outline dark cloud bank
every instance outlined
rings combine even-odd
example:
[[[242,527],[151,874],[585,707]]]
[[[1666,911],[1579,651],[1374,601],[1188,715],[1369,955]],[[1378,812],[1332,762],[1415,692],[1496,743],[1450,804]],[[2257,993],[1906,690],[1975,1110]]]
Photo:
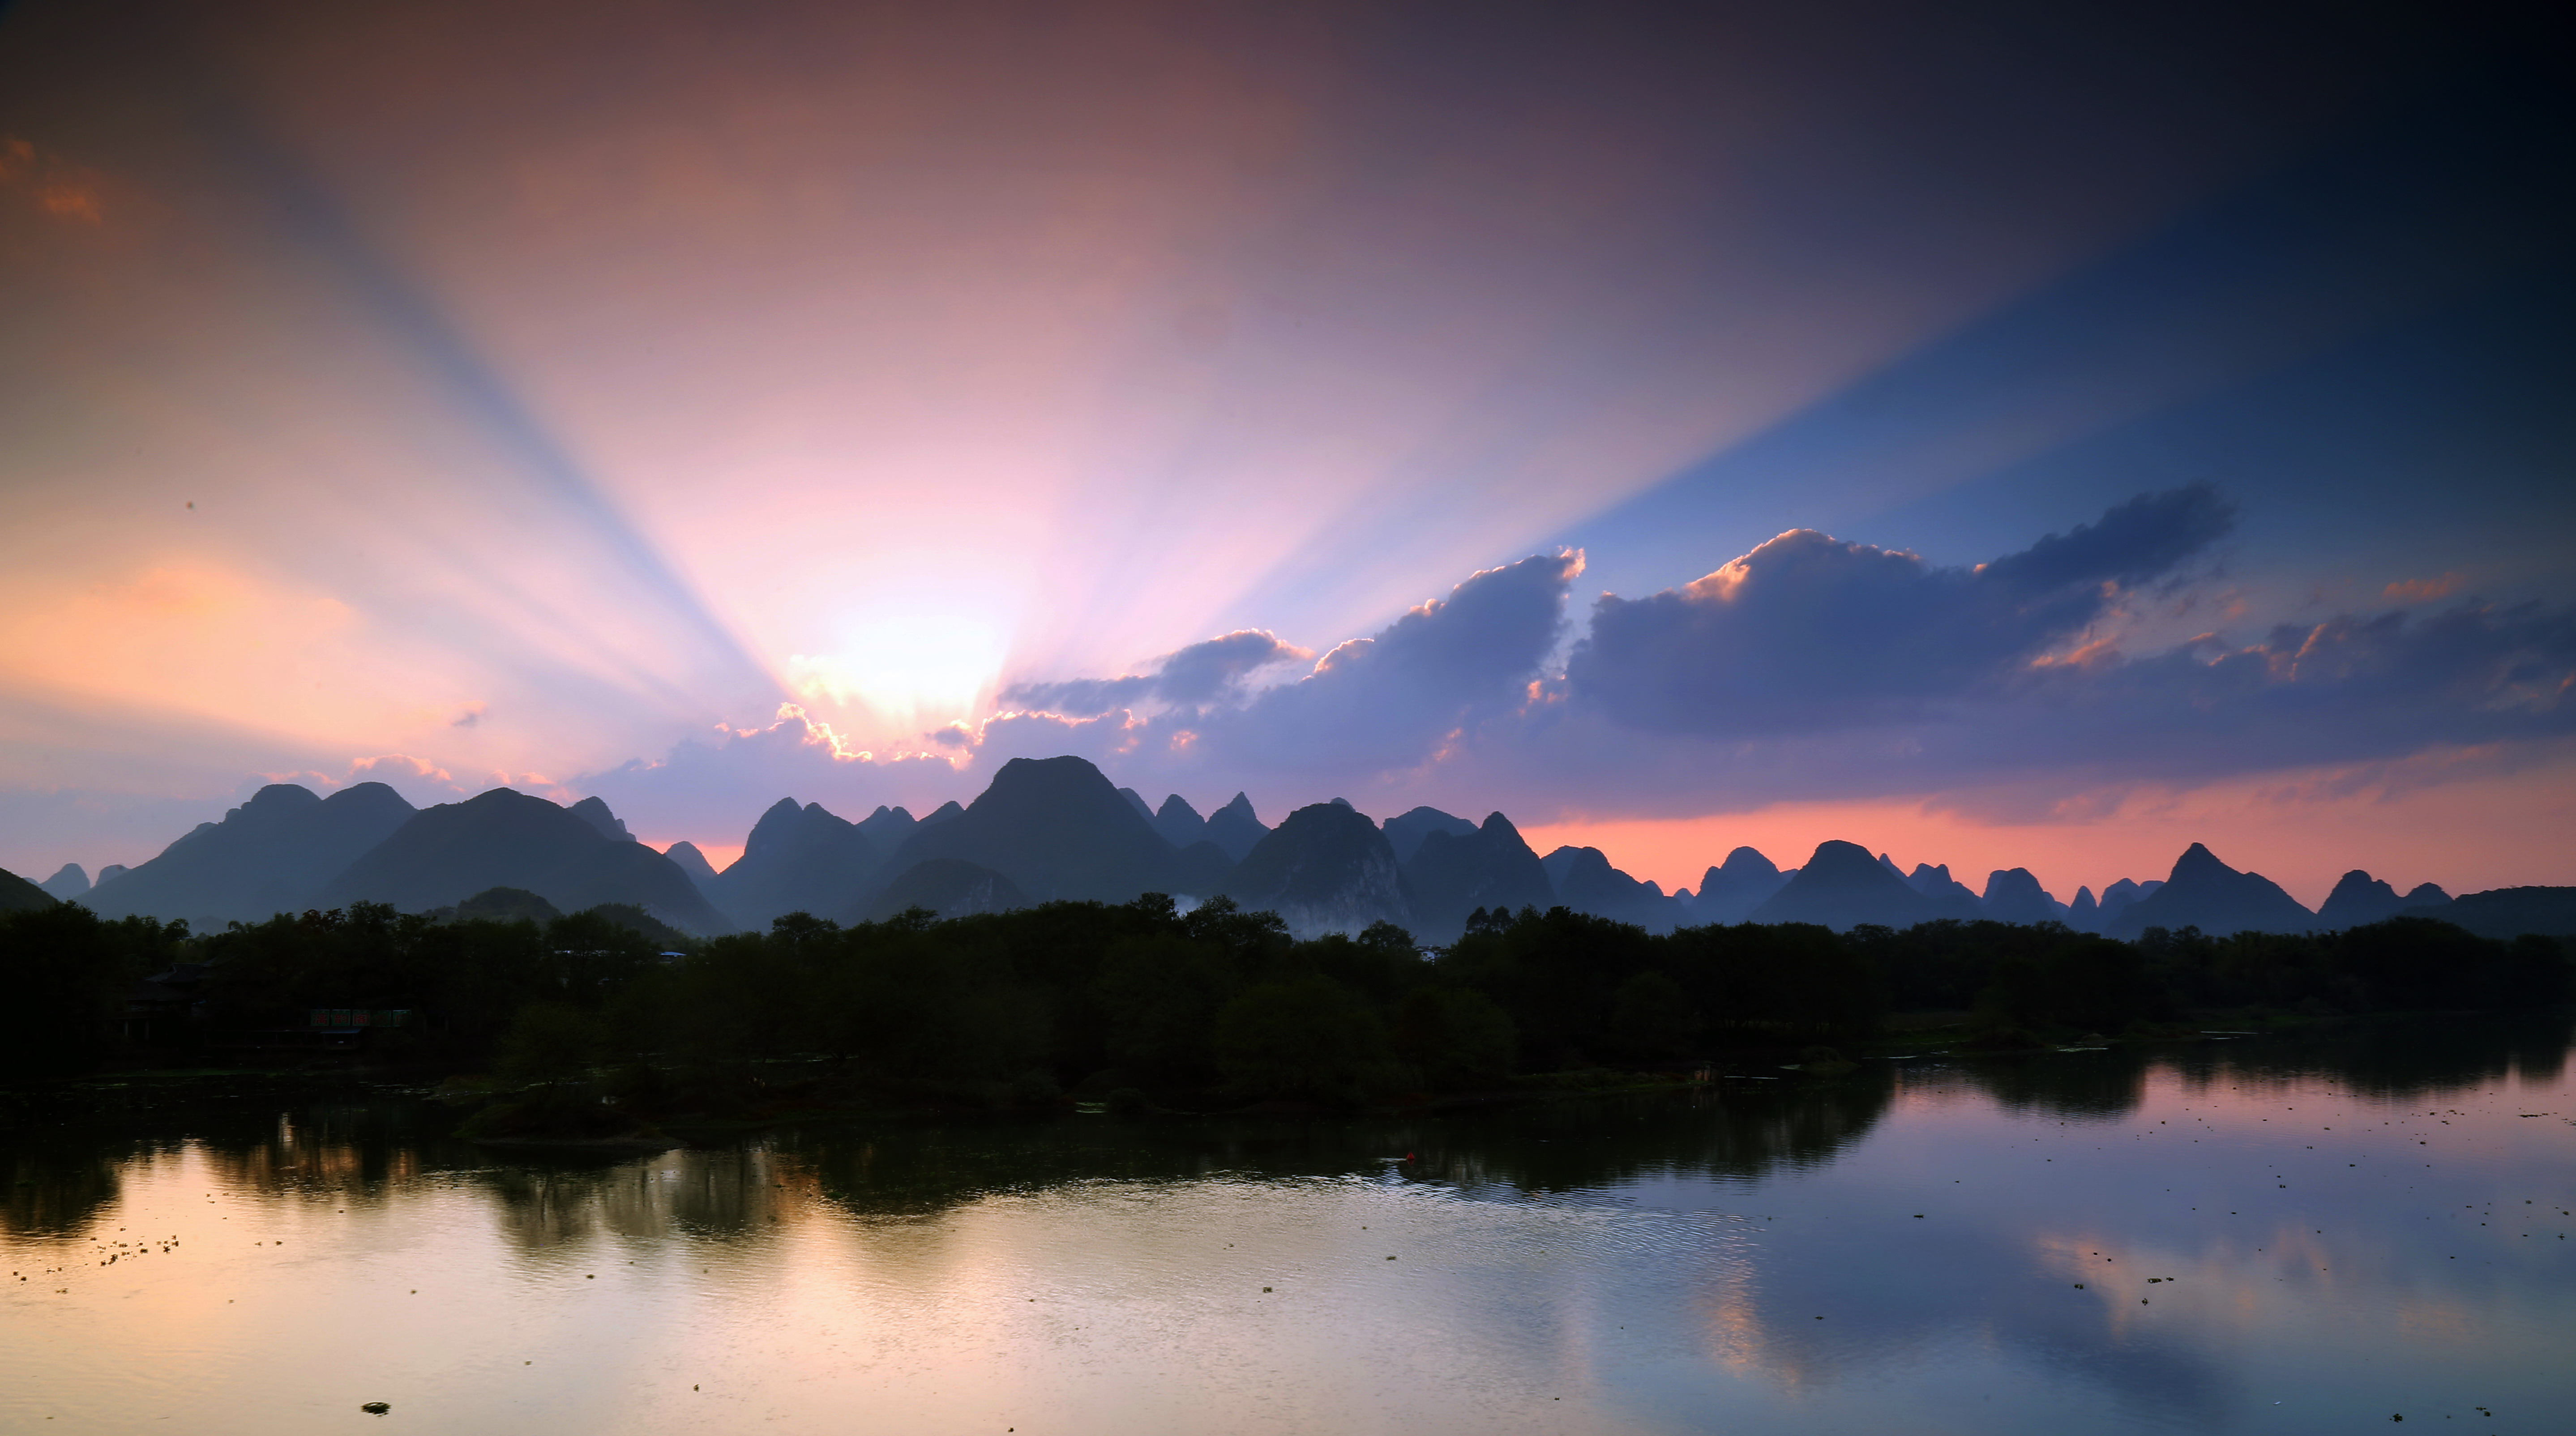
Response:
[[[1410,793],[1523,811],[1699,813],[1784,801],[1915,795],[1983,784],[2189,782],[2310,765],[2395,760],[2433,748],[2547,743],[2576,724],[2576,612],[2465,599],[2436,612],[2347,612],[2250,635],[2211,634],[2131,652],[2127,637],[2185,600],[2211,573],[2236,513],[2219,492],[2200,485],[2132,498],[2087,524],[1972,567],[1938,567],[1914,554],[1795,529],[1685,586],[1633,599],[1602,594],[1576,630],[1569,620],[1580,554],[1537,555],[1476,574],[1372,635],[1341,643],[1283,682],[1309,655],[1266,632],[1240,631],[1181,649],[1138,675],[1023,683],[1004,692],[1009,710],[959,739],[985,768],[1017,756],[1085,755],[1127,783],[1156,791],[1262,786],[1312,797],[1340,789],[1383,801]],[[827,753],[800,721],[584,782],[644,808],[716,785],[796,791]]]

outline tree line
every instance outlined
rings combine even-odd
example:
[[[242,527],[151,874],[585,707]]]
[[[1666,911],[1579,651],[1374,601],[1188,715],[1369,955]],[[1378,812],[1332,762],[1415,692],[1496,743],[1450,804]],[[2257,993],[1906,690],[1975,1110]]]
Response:
[[[23,1073],[67,1073],[117,1059],[116,1017],[135,981],[183,962],[203,965],[195,990],[205,1035],[301,1026],[312,1007],[404,1008],[424,1015],[422,1026],[375,1034],[391,1055],[545,1081],[612,1068],[643,1084],[706,1080],[771,1058],[815,1057],[850,1085],[999,1091],[1038,1101],[1068,1090],[1133,1092],[1175,1105],[1492,1089],[1527,1075],[1599,1068],[1647,1071],[1716,1057],[1867,1040],[1896,1012],[1959,1012],[1994,1045],[2143,1031],[2205,1013],[2541,1008],[2570,1000],[2570,959],[2557,939],[2488,940],[2436,921],[2403,918],[2333,934],[2211,936],[2187,929],[2121,943],[2057,926],[1950,921],[1839,933],[1809,925],[1695,927],[1659,934],[1566,909],[1477,912],[1456,944],[1427,953],[1395,925],[1298,942],[1275,915],[1215,900],[1186,911],[1151,893],[1127,904],[1067,903],[941,921],[922,911],[852,927],[793,913],[764,933],[723,936],[666,956],[667,928],[609,909],[539,920],[442,920],[367,903],[198,934],[144,917],[105,921],[72,904],[0,916],[0,1062]]]

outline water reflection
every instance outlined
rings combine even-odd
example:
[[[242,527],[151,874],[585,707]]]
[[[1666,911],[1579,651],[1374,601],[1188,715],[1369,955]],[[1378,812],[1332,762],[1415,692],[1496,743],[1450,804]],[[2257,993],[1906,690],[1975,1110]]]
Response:
[[[825,1420],[860,1393],[909,1429],[980,1429],[986,1415],[1048,1408],[1058,1429],[1846,1429],[1923,1423],[2008,1432],[2122,1421],[2184,1430],[2326,1429],[2372,1401],[2500,1398],[2576,1421],[2576,1383],[2549,1354],[2576,1316],[2576,1112],[2562,1088],[2571,1021],[2385,1023],[2184,1048],[1866,1066],[1836,1081],[1735,1082],[1681,1095],[1342,1121],[1114,1120],[821,1126],[643,1160],[508,1161],[446,1137],[454,1112],[394,1094],[196,1104],[155,1119],[128,1102],[93,1123],[0,1137],[0,1228],[20,1280],[1,1299],[0,1424],[89,1400],[108,1426],[160,1419],[116,1373],[146,1354],[173,1366],[164,1397],[204,1384],[288,1389],[279,1361],[386,1370],[464,1429],[523,1410],[541,1371],[560,1426],[712,1430],[708,1392],[740,1389],[721,1421]],[[242,1429],[298,1429],[303,1417],[246,1393]]]

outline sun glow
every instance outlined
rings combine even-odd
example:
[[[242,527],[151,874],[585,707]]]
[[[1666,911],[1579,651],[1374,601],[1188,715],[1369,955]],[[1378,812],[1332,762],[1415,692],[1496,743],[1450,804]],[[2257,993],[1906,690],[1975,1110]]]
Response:
[[[926,608],[876,611],[848,620],[833,653],[817,655],[793,654],[785,662],[786,685],[809,700],[865,709],[875,721],[912,731],[968,716],[997,686],[1007,650],[1001,629],[980,618]]]

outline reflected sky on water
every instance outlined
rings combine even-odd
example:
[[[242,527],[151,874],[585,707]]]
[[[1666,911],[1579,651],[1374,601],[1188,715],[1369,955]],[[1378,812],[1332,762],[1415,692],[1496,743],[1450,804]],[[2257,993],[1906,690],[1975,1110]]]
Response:
[[[1065,1120],[795,1129],[727,1149],[612,1163],[507,1161],[444,1137],[452,1112],[399,1100],[221,1099],[119,1112],[0,1137],[0,1430],[293,1432],[353,1429],[361,1401],[390,1401],[385,1431],[727,1431],[768,1424],[933,1432],[1463,1431],[1746,1432],[2335,1431],[2398,1414],[2455,1432],[2576,1430],[2576,1105],[2566,1089],[2569,1023],[2421,1019],[2159,1051],[1867,1064],[1848,1080],[1731,1081],[1689,1096],[1589,1101],[1434,1118],[1311,1123]]]

